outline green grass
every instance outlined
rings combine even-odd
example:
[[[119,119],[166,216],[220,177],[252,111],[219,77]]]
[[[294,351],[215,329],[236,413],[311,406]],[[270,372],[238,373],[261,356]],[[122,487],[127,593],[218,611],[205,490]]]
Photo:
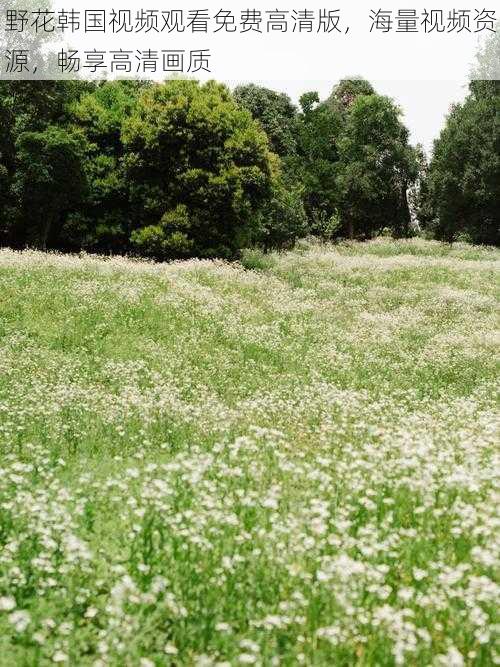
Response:
[[[247,252],[243,265],[194,261],[165,265],[127,260],[0,251],[0,667],[60,664],[92,666],[235,665],[493,665],[498,659],[495,642],[499,541],[498,518],[498,250],[420,241],[383,241],[328,246],[302,243],[295,252],[262,256]]]

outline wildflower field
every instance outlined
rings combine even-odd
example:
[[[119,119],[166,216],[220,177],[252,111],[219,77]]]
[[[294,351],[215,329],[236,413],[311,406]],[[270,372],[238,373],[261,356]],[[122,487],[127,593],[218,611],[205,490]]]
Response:
[[[464,245],[444,246],[435,242],[378,240],[370,243],[324,246],[304,243],[291,253],[247,256],[246,265],[202,261],[168,264],[0,250],[0,667],[50,665],[150,667],[168,665],[485,665],[500,664],[495,648],[499,587],[496,575],[500,556],[497,407],[499,251]]]

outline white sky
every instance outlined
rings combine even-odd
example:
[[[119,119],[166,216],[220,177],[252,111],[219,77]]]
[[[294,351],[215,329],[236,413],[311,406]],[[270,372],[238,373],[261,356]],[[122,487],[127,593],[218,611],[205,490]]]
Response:
[[[404,121],[411,133],[410,139],[412,144],[421,143],[429,154],[432,149],[433,141],[438,137],[452,104],[463,100],[468,92],[468,85],[466,81],[418,81],[412,82],[402,81],[374,82],[378,91],[394,98],[404,113]]]

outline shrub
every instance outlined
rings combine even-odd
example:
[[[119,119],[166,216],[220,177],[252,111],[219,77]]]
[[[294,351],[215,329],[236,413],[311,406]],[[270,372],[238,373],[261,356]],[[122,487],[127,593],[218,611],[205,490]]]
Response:
[[[280,249],[292,247],[297,239],[308,234],[309,227],[303,201],[303,189],[299,186],[287,185],[278,177],[273,183],[271,198],[267,206],[262,209],[259,219],[258,230],[255,235],[255,240],[267,250],[274,248]]]
[[[313,218],[311,224],[311,232],[316,236],[322,240],[327,241],[331,240],[335,237],[342,226],[341,220],[337,212],[330,215],[325,211],[321,210],[318,210],[313,212]]]
[[[131,242],[144,255],[164,260],[174,257],[188,257],[193,251],[193,242],[188,238],[190,223],[187,207],[180,205],[173,210],[166,212],[158,225],[150,225],[134,231],[131,235]]]

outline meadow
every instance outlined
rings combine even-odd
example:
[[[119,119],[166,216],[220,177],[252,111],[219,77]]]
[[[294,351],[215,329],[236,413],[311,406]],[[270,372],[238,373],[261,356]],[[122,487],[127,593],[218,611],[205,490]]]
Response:
[[[267,255],[247,253],[243,264],[193,260],[165,265],[127,259],[0,250],[0,667],[51,665],[134,667],[264,665],[423,665],[451,667],[499,664],[497,606],[499,598],[498,299],[500,251],[461,244],[380,239],[372,242],[325,245],[303,242],[292,252]]]

